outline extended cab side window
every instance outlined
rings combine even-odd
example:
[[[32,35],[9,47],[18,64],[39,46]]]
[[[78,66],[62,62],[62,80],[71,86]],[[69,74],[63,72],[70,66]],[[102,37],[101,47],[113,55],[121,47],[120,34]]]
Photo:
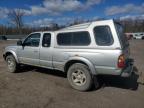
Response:
[[[40,42],[40,33],[36,33],[34,34],[30,34],[32,35],[28,36],[24,42],[24,44],[25,46],[38,47]]]
[[[113,39],[110,27],[108,26],[98,26],[94,28],[94,32],[96,44],[100,46],[108,46],[113,44]]]
[[[50,47],[51,41],[51,34],[49,33],[45,33],[43,36],[42,46],[45,47]]]

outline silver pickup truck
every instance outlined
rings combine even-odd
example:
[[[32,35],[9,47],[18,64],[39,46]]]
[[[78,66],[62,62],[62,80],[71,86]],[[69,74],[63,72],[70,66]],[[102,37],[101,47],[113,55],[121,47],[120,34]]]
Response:
[[[18,71],[20,64],[23,64],[35,66],[52,69],[59,70],[67,73],[67,77],[69,82],[72,87],[78,90],[83,91],[89,90],[91,88],[94,81],[94,76],[105,74],[106,75],[118,75],[124,77],[130,76],[133,69],[133,61],[129,57],[130,53],[129,48],[129,44],[123,32],[123,28],[120,24],[115,22],[112,20],[105,20],[103,21],[98,21],[71,26],[57,31],[51,32],[47,31],[43,32],[35,32],[30,34],[23,40],[18,41],[16,46],[10,46],[6,47],[3,56],[7,63],[8,68],[10,72],[14,72]]]

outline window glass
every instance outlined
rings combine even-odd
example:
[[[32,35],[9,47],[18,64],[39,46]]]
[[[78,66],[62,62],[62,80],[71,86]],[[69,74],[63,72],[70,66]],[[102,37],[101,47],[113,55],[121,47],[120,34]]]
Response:
[[[51,41],[51,34],[49,33],[45,33],[43,36],[42,46],[45,47],[50,47]]]
[[[70,45],[71,45],[72,34],[70,33],[60,33],[59,35],[58,33],[57,39],[57,43],[60,45],[65,45],[63,46]]]
[[[117,23],[115,23],[116,29],[120,40],[123,47],[127,46],[128,45],[129,45],[128,41],[124,33],[124,31],[122,25],[121,25]]]
[[[34,33],[36,34],[32,34],[27,38],[26,39],[24,42],[24,45],[27,46],[38,47],[39,46],[40,38],[40,33]]]
[[[69,46],[81,46],[79,45],[85,46],[90,44],[90,37],[88,32],[84,31],[85,32],[77,32],[63,33],[58,34],[57,38],[57,42],[59,45],[63,45],[66,46],[64,45]]]
[[[111,31],[109,26],[98,26],[94,28],[94,32],[95,38],[97,45],[103,46],[112,45],[113,41],[113,39]]]
[[[76,32],[74,33],[73,34],[72,41],[71,45],[89,45],[90,44],[90,40],[89,33],[87,32]]]

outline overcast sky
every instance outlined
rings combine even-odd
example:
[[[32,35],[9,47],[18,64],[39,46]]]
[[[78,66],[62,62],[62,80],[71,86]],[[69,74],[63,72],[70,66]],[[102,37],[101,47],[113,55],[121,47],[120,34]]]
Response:
[[[89,19],[106,18],[104,19],[119,18],[123,19],[128,18],[143,18],[144,20],[144,0],[0,0],[0,24],[8,24],[8,14],[10,10],[15,9],[20,9],[25,12],[24,20],[25,24],[34,25],[44,25],[48,24],[52,22],[57,22],[55,23],[63,24],[68,23],[75,18]]]

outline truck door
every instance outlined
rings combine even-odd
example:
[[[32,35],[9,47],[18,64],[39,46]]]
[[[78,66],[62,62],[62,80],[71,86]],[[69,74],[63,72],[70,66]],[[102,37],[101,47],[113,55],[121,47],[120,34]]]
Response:
[[[52,63],[52,55],[53,51],[52,53],[51,40],[51,33],[44,33],[43,36],[42,43],[42,47],[40,49],[40,64],[42,67],[53,68]]]
[[[40,38],[41,34],[39,33],[35,33],[30,35],[24,40],[23,45],[24,46],[19,46],[18,51],[17,49],[18,58],[20,62],[21,63],[35,65],[37,65],[35,66],[39,65],[39,50]]]

